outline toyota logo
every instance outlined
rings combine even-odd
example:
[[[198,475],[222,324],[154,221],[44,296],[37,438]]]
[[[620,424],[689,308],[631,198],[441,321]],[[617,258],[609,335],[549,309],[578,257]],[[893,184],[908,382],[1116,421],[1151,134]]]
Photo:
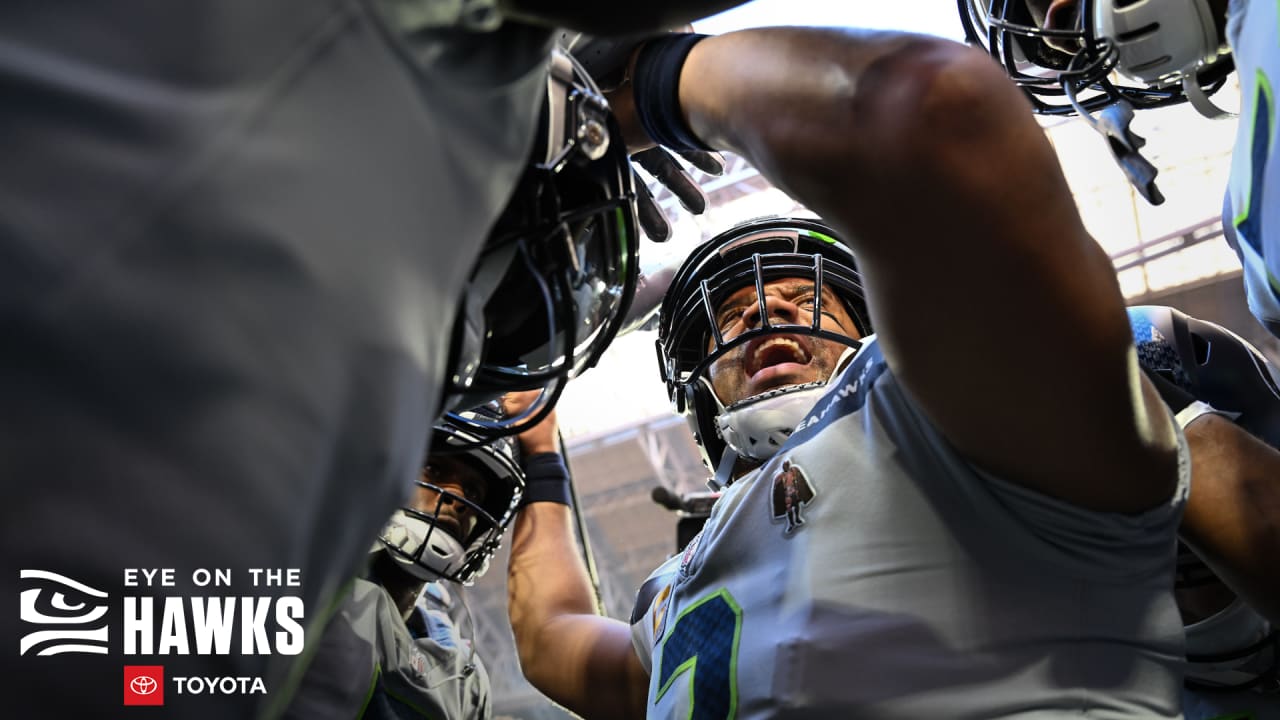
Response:
[[[142,695],[149,695],[155,692],[158,688],[158,683],[152,677],[146,676],[137,676],[130,681],[131,690],[135,693]]]

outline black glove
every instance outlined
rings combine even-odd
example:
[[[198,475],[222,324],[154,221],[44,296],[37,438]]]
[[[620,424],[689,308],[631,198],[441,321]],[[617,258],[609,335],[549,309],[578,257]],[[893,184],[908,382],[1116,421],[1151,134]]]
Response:
[[[684,208],[692,214],[700,214],[706,210],[707,198],[686,167],[669,151],[661,147],[654,147],[630,155],[637,193],[637,215],[643,231],[652,240],[659,242],[669,239],[671,232],[670,223],[640,174],[635,171],[636,164],[673,194]],[[626,67],[631,54],[638,45],[654,35],[650,34],[605,38],[599,38],[578,33],[562,32],[558,40],[595,80],[602,91],[607,93],[626,81]],[[723,174],[725,162],[720,153],[698,150],[681,150],[676,153],[692,166],[705,174],[717,176]]]
[[[638,165],[673,194],[684,208],[692,214],[701,214],[706,210],[707,198],[705,194],[683,165],[668,151],[661,147],[654,147],[630,155],[633,166]],[[669,222],[641,177],[636,173],[638,218],[645,233],[654,241],[662,242],[670,238],[670,227]],[[719,153],[694,150],[682,150],[676,152],[697,169],[709,175],[721,175],[724,169],[724,159]]]

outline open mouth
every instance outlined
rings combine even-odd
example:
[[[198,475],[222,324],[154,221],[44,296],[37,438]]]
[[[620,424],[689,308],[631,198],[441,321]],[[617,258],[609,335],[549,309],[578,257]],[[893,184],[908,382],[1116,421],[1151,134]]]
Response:
[[[790,370],[795,370],[810,363],[812,356],[805,342],[795,336],[783,335],[773,335],[750,343],[746,350],[745,361],[745,369],[747,377],[754,381],[760,376],[766,374],[778,374]]]

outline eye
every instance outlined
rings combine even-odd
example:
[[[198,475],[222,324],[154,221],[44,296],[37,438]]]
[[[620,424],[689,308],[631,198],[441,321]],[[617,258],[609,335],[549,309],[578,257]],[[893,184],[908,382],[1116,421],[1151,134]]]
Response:
[[[741,306],[737,306],[725,309],[720,312],[717,319],[717,326],[723,331],[729,329],[737,321],[741,319],[742,311]]]
[[[484,503],[486,487],[482,482],[474,480],[469,480],[464,484],[463,489],[468,499],[477,504]]]

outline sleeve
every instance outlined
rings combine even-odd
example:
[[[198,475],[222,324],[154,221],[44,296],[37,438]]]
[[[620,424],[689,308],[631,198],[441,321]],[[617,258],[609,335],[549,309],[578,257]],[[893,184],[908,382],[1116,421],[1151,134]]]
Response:
[[[668,609],[672,589],[676,580],[682,555],[675,555],[653,572],[637,592],[636,600],[630,620],[633,646],[645,670],[651,674],[652,655],[658,639],[665,628],[665,619]]]
[[[983,556],[998,557],[1011,554],[1041,565],[1047,564],[1073,576],[1109,582],[1124,582],[1155,578],[1170,572],[1176,534],[1189,491],[1190,461],[1185,436],[1175,422],[1178,442],[1178,476],[1175,489],[1166,501],[1145,512],[1130,514],[1089,510],[1049,496],[974,467],[956,451],[905,392],[891,373],[885,373],[873,390],[876,415],[900,449],[903,462],[914,467],[913,477],[927,479],[926,490],[954,530],[968,544],[985,548]]]
[[[1085,509],[975,469],[994,498],[1019,522],[1045,545],[1052,557],[1085,575],[1121,581],[1136,576],[1165,571],[1172,556],[1174,543],[1190,487],[1190,467],[1189,450],[1182,430],[1178,426],[1178,480],[1174,491],[1167,501],[1147,511],[1134,514],[1100,512]]]

